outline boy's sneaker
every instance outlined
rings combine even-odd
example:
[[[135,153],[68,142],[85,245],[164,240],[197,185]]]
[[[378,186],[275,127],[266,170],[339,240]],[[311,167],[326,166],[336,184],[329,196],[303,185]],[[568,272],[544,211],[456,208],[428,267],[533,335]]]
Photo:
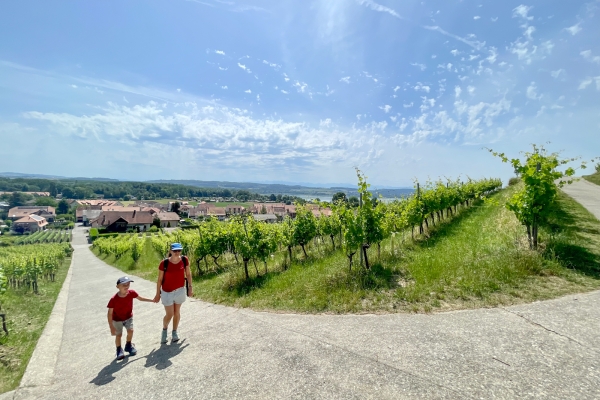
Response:
[[[179,337],[178,336],[177,331],[173,330],[175,331],[172,331],[172,342],[176,342],[179,341]]]
[[[161,343],[163,344],[167,343],[167,330],[165,329],[162,330],[161,339]]]
[[[127,343],[125,346],[124,351],[128,353],[129,353],[130,356],[135,356],[137,353],[137,351],[133,343]]]
[[[123,360],[125,357],[125,355],[122,348],[120,346],[117,350],[116,360]]]

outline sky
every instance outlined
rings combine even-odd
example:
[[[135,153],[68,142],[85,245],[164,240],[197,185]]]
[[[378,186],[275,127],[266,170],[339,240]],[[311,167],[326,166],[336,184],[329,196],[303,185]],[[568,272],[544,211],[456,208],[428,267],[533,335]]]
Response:
[[[485,151],[487,147],[517,158],[535,142],[566,157],[592,158],[600,155],[600,0],[477,1],[465,0],[144,0],[79,2],[22,0],[0,4],[0,171],[139,180],[172,179],[307,183],[322,185],[354,184],[358,167],[376,187],[412,187],[414,179],[510,177],[513,169]]]

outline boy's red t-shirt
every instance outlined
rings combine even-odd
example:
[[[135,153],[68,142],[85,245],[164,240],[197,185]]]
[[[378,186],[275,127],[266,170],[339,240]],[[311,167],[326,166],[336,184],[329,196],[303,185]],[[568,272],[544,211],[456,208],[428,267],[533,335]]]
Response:
[[[183,260],[183,256],[179,263],[175,263],[169,262],[167,270],[165,274],[163,283],[162,284],[162,290],[165,292],[171,292],[185,286],[185,269]],[[159,271],[164,271],[164,259],[159,266]]]
[[[133,290],[129,290],[125,297],[120,297],[117,292],[110,300],[106,308],[113,308],[113,315],[112,317],[113,321],[125,321],[133,316],[133,299],[139,296],[137,292]]]

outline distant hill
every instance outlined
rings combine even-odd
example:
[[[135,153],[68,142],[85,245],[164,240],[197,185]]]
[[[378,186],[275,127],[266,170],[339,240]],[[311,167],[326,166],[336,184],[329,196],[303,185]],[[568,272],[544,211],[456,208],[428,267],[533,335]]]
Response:
[[[240,182],[216,181],[182,180],[153,180],[149,183],[157,183],[178,184],[206,188],[216,188],[240,190],[246,190],[264,195],[275,194],[284,194],[302,197],[329,197],[338,192],[342,192],[349,196],[358,196],[357,188],[347,187],[339,187],[323,188],[298,185]],[[405,196],[411,194],[414,190],[411,188],[379,189],[372,187],[371,192],[376,195],[380,195],[387,198],[392,198]]]
[[[68,177],[52,175],[36,174],[29,174],[9,172],[0,172],[0,177],[13,178],[20,178],[39,179],[62,180],[70,180],[93,181],[104,181],[119,182],[119,180],[115,179],[95,177],[90,178],[86,177]]]

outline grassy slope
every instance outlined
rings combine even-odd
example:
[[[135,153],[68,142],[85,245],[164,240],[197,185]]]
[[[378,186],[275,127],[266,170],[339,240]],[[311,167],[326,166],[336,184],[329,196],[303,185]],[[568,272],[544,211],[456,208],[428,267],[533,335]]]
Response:
[[[15,389],[18,385],[24,373],[30,358],[49,317],[68,271],[71,259],[67,258],[57,273],[55,282],[40,282],[39,295],[33,295],[31,291],[19,290],[8,290],[0,299],[2,306],[2,312],[6,313],[9,335],[5,336],[3,332],[0,333],[0,394]]]
[[[584,179],[589,180],[587,181],[597,184],[595,185],[600,185],[600,172],[595,172],[595,173],[591,175],[583,176]]]
[[[544,247],[539,253],[528,251],[523,229],[511,213],[502,206],[511,191],[504,191],[494,197],[494,202],[481,203],[463,211],[451,221],[432,229],[431,238],[412,241],[409,233],[405,233],[405,242],[402,246],[402,235],[396,236],[393,255],[391,239],[383,242],[380,259],[374,245],[369,254],[373,267],[370,273],[356,267],[349,273],[347,257],[340,252],[331,252],[331,241],[312,247],[308,259],[304,261],[300,250],[295,251],[296,264],[282,272],[282,254],[268,263],[269,272],[264,274],[264,266],[259,264],[260,276],[255,273],[254,265],[250,264],[252,278],[249,283],[243,280],[242,270],[232,258],[220,260],[221,270],[195,278],[195,295],[203,300],[235,306],[269,310],[309,312],[377,312],[445,310],[517,303],[550,298],[570,293],[600,288],[600,223],[577,203],[562,195],[551,226],[543,231]],[[148,244],[136,269],[132,270],[132,261],[126,254],[120,261],[109,257],[106,261],[123,269],[152,280],[156,279],[156,269],[160,258]],[[585,226],[584,230],[573,229],[574,224]]]

